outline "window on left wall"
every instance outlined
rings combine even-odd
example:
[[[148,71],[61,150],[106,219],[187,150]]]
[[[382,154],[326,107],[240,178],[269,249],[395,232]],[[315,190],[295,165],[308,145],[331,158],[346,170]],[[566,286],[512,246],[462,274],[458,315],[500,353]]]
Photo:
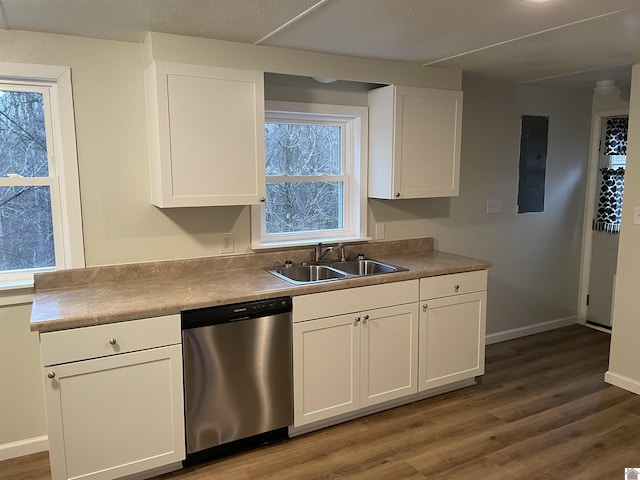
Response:
[[[80,210],[80,200],[70,74],[69,68],[4,63],[0,63],[0,287],[4,290],[31,286],[34,273],[84,266],[84,254]]]

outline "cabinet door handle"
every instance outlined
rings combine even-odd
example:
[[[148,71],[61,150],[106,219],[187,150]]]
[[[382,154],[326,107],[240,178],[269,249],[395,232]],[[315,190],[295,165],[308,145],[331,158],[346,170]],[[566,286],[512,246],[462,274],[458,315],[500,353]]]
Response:
[[[112,338],[109,340],[109,344],[113,346],[117,344],[117,340],[115,338]]]
[[[454,289],[457,294],[460,288],[460,284],[459,286],[458,284],[454,286]]]
[[[54,379],[55,377],[55,372],[51,371],[47,374],[47,377],[50,379]]]
[[[354,327],[357,326],[361,319],[360,317],[356,317],[354,321]]]
[[[399,198],[400,197],[400,193],[398,191],[395,195],[396,198]]]
[[[426,312],[428,308],[428,304],[425,304],[422,306],[423,312]]]
[[[369,315],[364,315],[363,320],[363,325],[366,324],[369,319]]]
[[[266,202],[266,198],[264,197],[260,197],[259,200],[260,203],[264,203]]]

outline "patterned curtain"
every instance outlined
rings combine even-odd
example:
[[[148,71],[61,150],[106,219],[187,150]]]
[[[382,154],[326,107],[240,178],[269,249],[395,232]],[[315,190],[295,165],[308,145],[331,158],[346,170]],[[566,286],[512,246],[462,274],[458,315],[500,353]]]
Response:
[[[593,225],[594,230],[617,234],[620,230],[624,184],[624,168],[601,168],[602,177],[597,210]],[[626,155],[627,145],[628,117],[613,117],[607,118],[604,151],[604,155]]]
[[[624,168],[613,169],[609,168],[601,168],[602,179],[597,209],[593,229],[617,234],[620,230],[624,184]]]
[[[627,145],[628,117],[609,117],[606,122],[605,150],[604,155],[626,155]]]

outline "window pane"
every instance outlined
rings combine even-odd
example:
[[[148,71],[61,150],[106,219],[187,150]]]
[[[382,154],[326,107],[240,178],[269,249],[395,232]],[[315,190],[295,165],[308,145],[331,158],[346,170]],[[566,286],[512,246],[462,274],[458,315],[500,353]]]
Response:
[[[267,233],[301,232],[308,231],[342,229],[343,182],[288,182],[267,184],[266,221]]]
[[[48,186],[29,187],[0,187],[0,271],[50,267],[55,266],[55,261],[50,194]]]
[[[43,98],[41,93],[0,90],[0,176],[5,177],[12,174],[28,177],[45,177],[49,176],[47,153]]]
[[[329,175],[341,175],[341,126],[305,124],[265,123],[266,164],[266,175],[304,175],[311,176],[324,174]]]

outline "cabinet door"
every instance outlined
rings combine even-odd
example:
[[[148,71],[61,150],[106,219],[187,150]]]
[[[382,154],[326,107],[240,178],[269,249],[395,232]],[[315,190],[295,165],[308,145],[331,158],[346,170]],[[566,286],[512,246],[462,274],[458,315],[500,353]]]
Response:
[[[153,62],[146,71],[152,202],[160,207],[235,205],[257,204],[264,198],[266,189],[264,151],[264,92],[262,72],[159,62]]]
[[[296,427],[352,411],[359,407],[360,343],[360,329],[359,314],[351,314],[297,323],[293,324],[294,405],[294,423]]]
[[[45,398],[48,416],[50,457],[53,480],[78,478],[111,479],[168,465],[184,460],[184,429],[181,354],[181,345],[173,345],[153,349],[45,368]]]
[[[402,397],[417,392],[418,329],[418,320],[417,303],[413,303],[383,308],[362,313],[361,363],[362,367],[361,384],[361,406],[363,407]]]
[[[370,151],[369,196],[377,198],[422,198],[455,196],[459,195],[459,177],[462,113],[462,92],[458,91],[389,85],[372,91],[369,95],[370,117]]]
[[[486,291],[421,301],[419,333],[419,392],[428,389],[471,378],[484,373],[485,327],[486,316],[485,312]]]
[[[457,196],[459,192],[459,174],[462,112],[462,92],[445,90],[398,87],[396,102],[396,133],[395,156],[398,160],[396,176],[396,191],[400,192],[400,198],[419,198]]]

